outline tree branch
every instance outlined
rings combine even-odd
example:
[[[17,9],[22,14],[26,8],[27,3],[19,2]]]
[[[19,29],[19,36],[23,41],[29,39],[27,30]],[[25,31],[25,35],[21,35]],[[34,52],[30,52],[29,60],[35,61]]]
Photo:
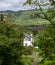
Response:
[[[49,21],[52,25],[55,25],[52,21],[52,20],[48,18],[48,16],[44,13],[42,8],[41,7],[39,3],[38,4],[38,5],[40,9],[40,10],[44,16],[44,18],[41,16],[40,17]]]

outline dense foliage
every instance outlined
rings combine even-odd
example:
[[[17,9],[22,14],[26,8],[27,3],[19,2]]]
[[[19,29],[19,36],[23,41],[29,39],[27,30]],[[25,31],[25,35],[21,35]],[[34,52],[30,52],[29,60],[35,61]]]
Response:
[[[46,29],[40,34],[39,39],[39,44],[38,45],[41,51],[40,54],[41,52],[42,59],[41,63],[44,63],[41,65],[50,65],[48,64],[53,65],[55,65],[55,27],[53,26],[50,26],[46,27]],[[49,61],[49,62],[48,63],[48,61]]]
[[[25,55],[22,60],[23,65],[30,65],[32,61],[33,63],[34,59],[35,58],[28,56],[26,57]]]
[[[44,49],[43,53],[44,53],[46,57],[46,58],[51,59],[53,59],[55,57],[52,58],[51,55],[52,57],[51,53],[55,53],[54,49],[55,51],[55,46],[54,48],[55,44],[55,29],[52,25],[51,27],[47,28],[49,27],[45,28],[47,29],[45,30],[41,33],[40,40],[41,40],[39,45],[40,49],[41,47],[43,51]],[[45,46],[40,45],[43,44]],[[50,29],[51,29],[51,30],[50,31]],[[47,52],[48,52],[49,53],[47,53]],[[49,54],[49,55],[48,56],[48,54]],[[49,58],[49,56],[50,56],[50,57]],[[46,53],[46,54],[45,54],[45,53]]]
[[[18,26],[17,28],[17,24],[16,26],[12,21],[16,22],[16,25],[18,21],[19,25],[21,25],[25,26],[24,25],[25,22],[25,25],[31,25],[29,24],[34,25],[32,24],[37,25],[39,23],[40,25],[42,20],[44,23],[41,23],[43,24],[48,22],[49,21],[51,24],[52,25],[47,26],[45,30],[39,33],[38,34],[35,30],[33,34],[34,36],[38,36],[36,37],[35,38],[34,44],[35,46],[38,45],[40,50],[39,52],[42,58],[40,63],[38,64],[43,65],[55,65],[55,9],[54,8],[43,11],[40,5],[39,5],[41,13],[39,12],[37,12],[33,13],[33,11],[30,15],[30,12],[24,13],[22,14],[21,12],[18,14],[19,13],[10,14],[6,15],[8,16],[8,19],[7,20],[11,22],[9,22],[3,21],[5,22],[1,21],[0,24],[0,65],[26,65],[31,64],[29,63],[33,60],[30,60],[30,58],[26,58],[22,60],[22,56],[24,52],[25,56],[27,54],[32,54],[33,48],[29,47],[23,47],[23,43],[22,45],[23,39],[23,32],[24,34],[23,29],[24,31],[23,26],[21,29],[21,26],[20,27]],[[25,4],[28,3],[30,4],[28,5],[33,4],[33,1],[31,0],[27,0]],[[55,1],[53,0],[49,0],[51,4],[52,7],[52,5],[55,6]],[[38,51],[36,49],[33,50]],[[21,14],[23,15],[21,17]],[[40,13],[41,15],[42,16],[39,15]],[[19,18],[18,15],[20,15]],[[47,22],[45,22],[43,21],[47,21]],[[37,19],[36,17],[37,15]],[[27,59],[27,61],[25,60]],[[40,20],[40,23],[39,22]],[[36,35],[37,34],[39,35]]]
[[[54,10],[55,6],[55,1],[53,0],[49,0],[50,5],[53,6],[53,7],[49,9],[45,12],[43,12],[43,8],[42,10],[40,3],[37,3],[41,12],[43,15],[44,16],[39,16],[43,19],[49,20],[48,21],[52,24],[48,26],[43,32],[39,34],[39,38],[37,39],[39,39],[38,44],[42,58],[41,63],[40,61],[40,65],[55,65],[55,8]],[[28,4],[30,5],[33,4],[36,4],[32,1],[34,0],[27,0],[25,4],[29,3]],[[35,0],[35,1],[36,1],[37,0]],[[44,4],[44,3],[43,2],[43,4]],[[36,43],[36,42],[35,41],[35,43]]]
[[[12,24],[13,23],[5,22],[1,21],[0,24],[0,65],[18,65],[16,64],[22,65],[21,61],[23,50],[22,52],[23,47],[23,43],[22,45],[23,39],[23,31],[22,33],[23,29],[22,30],[20,26],[20,28],[18,27],[17,29],[16,25]]]
[[[32,55],[34,50],[33,51],[33,47],[29,46],[25,46],[24,49],[24,55]]]

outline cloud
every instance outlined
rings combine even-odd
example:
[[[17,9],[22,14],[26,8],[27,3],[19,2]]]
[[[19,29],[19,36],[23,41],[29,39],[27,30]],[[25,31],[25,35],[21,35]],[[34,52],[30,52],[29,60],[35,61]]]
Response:
[[[0,11],[9,10],[16,10],[14,11],[21,10],[30,9],[30,7],[28,5],[26,6],[21,5],[27,0],[0,0]]]
[[[6,1],[4,0],[0,0],[0,2]]]

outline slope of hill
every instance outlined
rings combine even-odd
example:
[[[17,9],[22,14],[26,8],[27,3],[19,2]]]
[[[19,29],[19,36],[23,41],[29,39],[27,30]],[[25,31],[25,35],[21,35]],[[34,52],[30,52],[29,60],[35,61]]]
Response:
[[[26,11],[21,11],[13,12],[11,11],[7,12],[9,11],[5,12],[2,13],[4,14],[5,13],[5,16],[7,16],[9,21],[10,21],[18,25],[28,26],[29,25],[39,25],[48,24],[50,23],[46,20],[42,19],[39,17],[38,16],[38,15],[42,15],[42,13],[38,10],[30,10]],[[44,11],[46,11],[45,9]]]

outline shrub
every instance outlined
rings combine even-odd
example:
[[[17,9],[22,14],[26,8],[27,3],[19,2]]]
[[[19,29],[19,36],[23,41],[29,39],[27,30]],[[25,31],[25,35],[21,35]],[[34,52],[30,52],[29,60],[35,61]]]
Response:
[[[33,52],[33,47],[29,46],[25,46],[27,47],[24,47],[24,54],[27,55],[31,55]]]
[[[8,22],[0,22],[0,65],[18,65],[16,64],[22,65],[21,58],[22,58],[22,54],[23,50],[22,52],[23,47],[23,43],[22,45],[23,39],[23,34],[22,30],[19,30],[22,28],[16,28],[16,25],[13,25],[11,22],[11,24]]]

